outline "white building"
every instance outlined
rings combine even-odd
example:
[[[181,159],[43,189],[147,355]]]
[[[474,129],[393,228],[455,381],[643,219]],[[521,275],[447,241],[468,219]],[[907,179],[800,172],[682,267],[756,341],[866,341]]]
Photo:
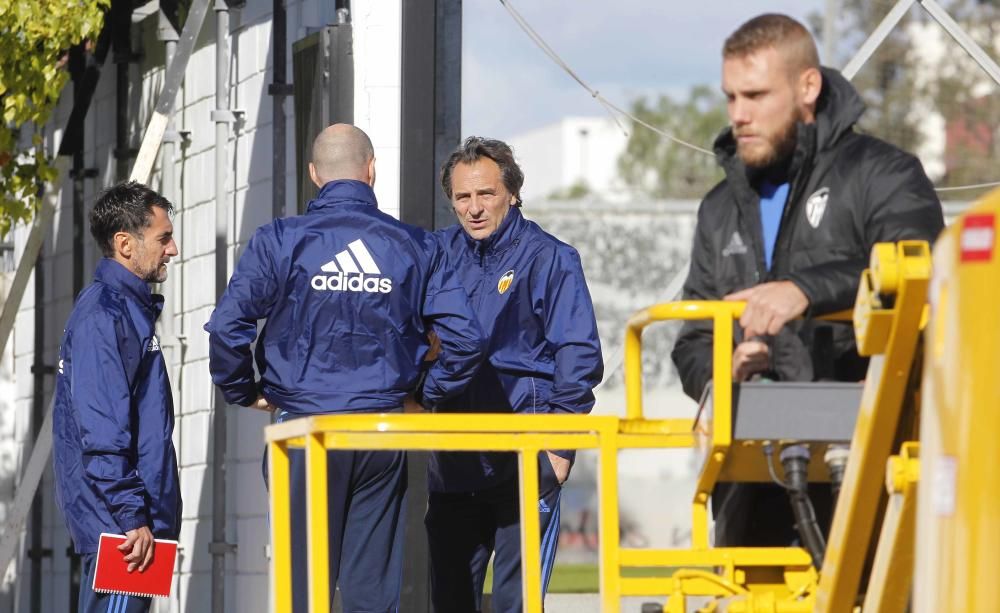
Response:
[[[620,177],[617,161],[626,146],[628,138],[622,127],[611,117],[568,117],[549,125],[511,137],[508,141],[514,151],[517,160],[525,173],[523,196],[527,203],[554,196],[559,197],[575,186],[586,186],[587,192],[603,200],[617,202],[627,197],[624,183]]]

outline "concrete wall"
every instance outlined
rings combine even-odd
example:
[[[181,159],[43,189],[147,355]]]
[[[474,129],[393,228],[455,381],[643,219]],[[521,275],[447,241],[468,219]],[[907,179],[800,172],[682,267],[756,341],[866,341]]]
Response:
[[[173,336],[161,332],[175,390],[175,442],[179,458],[184,511],[181,535],[180,571],[171,599],[157,599],[155,612],[209,611],[212,561],[207,548],[211,537],[212,390],[207,363],[207,334],[201,329],[214,307],[215,210],[214,195],[214,125],[209,117],[215,103],[215,14],[210,10],[177,99],[176,124],[191,135],[172,160],[177,173],[175,231],[181,249],[162,292],[171,303]],[[254,230],[271,219],[272,131],[272,98],[266,91],[272,79],[271,0],[249,0],[245,8],[231,12],[230,107],[246,112],[231,132],[227,148],[228,269]],[[375,190],[383,209],[398,217],[399,184],[401,5],[400,0],[354,0],[355,120],[371,136],[376,149],[378,179]],[[241,613],[268,610],[266,495],[261,475],[262,429],[268,422],[266,414],[230,407],[227,452],[227,541],[237,545],[237,552],[227,556],[226,610]],[[10,349],[0,368],[14,371],[0,390],[0,501],[10,501],[15,474],[23,470],[30,441],[34,312],[33,281],[19,311]],[[72,305],[72,183],[65,181],[54,224],[43,251],[46,364],[54,363],[63,325]],[[115,73],[110,58],[104,68],[86,124],[85,164],[98,170],[98,178],[86,182],[86,205],[88,212],[100,190],[114,182]],[[156,36],[157,15],[136,16],[133,45],[144,57],[131,69],[130,144],[137,148],[163,79],[163,48]],[[42,611],[69,611],[69,538],[54,502],[51,468],[44,477],[44,545],[54,553],[42,563]],[[287,0],[289,44],[333,20],[332,2],[317,0]],[[0,611],[28,612],[29,561],[22,554],[0,584]],[[295,211],[294,117],[291,99],[284,103],[288,124],[286,147],[288,163],[286,212]],[[72,86],[67,89],[49,126],[65,126],[72,106]],[[84,268],[88,283],[99,255],[85,227],[86,253]],[[149,184],[166,192],[158,162]],[[54,151],[61,138],[60,130],[49,130],[46,141]],[[16,254],[19,258],[27,232],[23,229],[15,233]],[[46,407],[53,378],[46,376]],[[0,503],[0,518],[8,509]]]

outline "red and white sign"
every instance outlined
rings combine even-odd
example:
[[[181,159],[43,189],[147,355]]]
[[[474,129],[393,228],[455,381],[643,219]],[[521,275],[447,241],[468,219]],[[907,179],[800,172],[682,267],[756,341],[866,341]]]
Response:
[[[986,262],[992,260],[996,239],[996,218],[993,213],[970,215],[964,218],[963,224],[960,236],[960,261],[965,262]]]

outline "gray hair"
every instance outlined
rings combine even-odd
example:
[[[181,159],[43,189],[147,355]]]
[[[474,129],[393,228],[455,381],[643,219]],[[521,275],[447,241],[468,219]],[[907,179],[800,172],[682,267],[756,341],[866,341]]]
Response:
[[[520,191],[524,181],[524,176],[522,171],[515,160],[511,147],[500,140],[474,136],[470,136],[452,153],[442,167],[440,177],[442,189],[448,198],[452,198],[452,190],[451,179],[454,168],[458,163],[471,164],[483,158],[490,159],[498,165],[505,188],[515,197],[515,206],[521,206]]]

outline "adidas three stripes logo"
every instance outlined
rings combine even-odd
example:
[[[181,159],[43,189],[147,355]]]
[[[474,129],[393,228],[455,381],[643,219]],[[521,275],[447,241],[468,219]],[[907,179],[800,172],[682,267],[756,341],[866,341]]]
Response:
[[[359,239],[348,244],[348,248],[336,254],[333,259],[321,266],[321,273],[314,276],[311,282],[312,288],[319,291],[338,291],[380,293],[389,293],[392,289],[392,279],[381,276],[381,271],[363,241]]]

